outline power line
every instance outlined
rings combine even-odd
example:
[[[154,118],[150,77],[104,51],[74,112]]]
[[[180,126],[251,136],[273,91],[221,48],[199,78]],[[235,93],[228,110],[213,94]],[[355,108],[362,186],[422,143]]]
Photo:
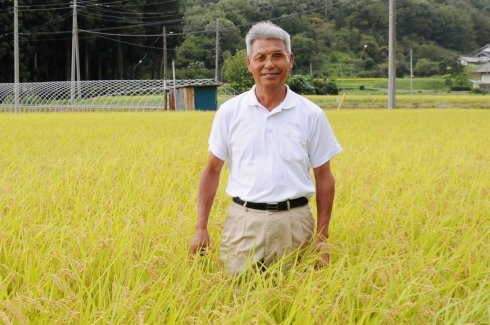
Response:
[[[164,12],[144,12],[124,11],[108,9],[105,9],[101,7],[96,7],[84,6],[83,9],[96,9],[105,15],[114,18],[127,19],[127,18],[131,19],[135,17],[124,15],[135,15],[142,19],[160,18],[171,17],[177,15],[184,15],[178,11],[174,11],[169,13],[168,11]],[[273,18],[269,19],[270,20],[280,19],[312,12],[325,9],[327,7],[331,7],[337,4],[340,4],[344,2],[351,2],[349,1],[338,1],[338,2],[307,9],[300,12]],[[276,5],[270,7],[279,7],[284,5]],[[115,16],[109,14],[119,14],[122,16]],[[251,25],[249,24],[239,25],[242,26]],[[137,4],[132,6],[138,6]],[[225,15],[227,12],[225,9]]]
[[[168,0],[166,1],[161,1],[153,3],[137,4],[132,4],[134,5],[128,4],[121,4],[120,7],[134,7],[149,6],[163,4],[167,4],[171,2],[175,2],[180,0]],[[84,1],[84,4],[87,6],[96,6],[94,7],[107,6],[111,4],[120,3],[123,1],[117,1],[106,3],[94,3],[97,1]]]
[[[152,26],[159,26],[159,28],[162,24],[162,22],[151,22],[152,23],[133,24],[135,25],[120,26],[108,27],[102,28],[90,29],[90,31],[99,31],[112,30],[123,29],[139,27]]]
[[[38,4],[20,5],[17,7],[22,8],[48,8],[55,7],[66,6],[67,8],[71,8],[71,4],[66,4],[67,3],[63,4]]]
[[[115,14],[129,15],[146,16],[151,16],[147,18],[157,18],[166,17],[178,14],[181,12],[176,10],[172,11],[158,12],[138,12],[127,10],[129,11],[124,11],[118,10],[108,9],[97,7],[90,7],[86,6],[82,9],[100,11],[104,13]]]
[[[120,40],[116,40],[107,36],[130,37],[157,37],[157,39],[161,37],[161,33],[155,34],[138,34],[116,33],[109,33],[99,32],[102,30],[113,30],[139,27],[154,26],[152,25],[161,26],[163,22],[147,22],[143,23],[139,21],[129,21],[132,25],[110,27],[95,29],[80,29],[80,32],[91,34],[98,37],[125,44],[135,46],[152,49],[160,49],[160,48],[138,44]],[[36,32],[66,17],[71,13],[67,13],[53,21],[34,27],[34,29],[29,32],[18,33],[23,36],[32,35],[60,35],[73,33],[70,31],[62,31],[40,32]],[[332,3],[290,14],[279,17],[274,17],[267,19],[271,21],[283,19],[313,12],[345,3],[351,2],[353,0],[341,0]],[[207,33],[215,33],[215,30],[199,30],[168,34],[168,36],[180,36],[193,35]],[[220,27],[220,31],[236,28],[250,26],[257,22],[250,22],[245,24],[235,25],[228,27]],[[145,5],[156,5],[176,1],[174,0],[159,2]],[[179,22],[185,19],[175,19],[170,21],[165,21],[165,24]],[[85,8],[89,3],[93,6],[99,6],[94,2],[86,1],[84,2]],[[89,15],[78,12],[78,15],[86,17],[91,17],[96,14],[93,13]],[[0,35],[0,38],[11,35],[13,33],[7,33]],[[121,20],[111,20],[103,19],[112,22],[121,22]],[[48,5],[33,5],[24,7],[41,6],[50,6]],[[134,7],[139,5],[126,5],[126,7]],[[121,1],[110,2],[113,3],[120,3]],[[120,18],[122,17],[112,16],[116,18]],[[123,20],[123,22],[129,23],[128,22]]]
[[[35,28],[30,31],[32,32],[37,31],[49,26],[53,25],[58,22],[68,17],[69,16],[71,16],[71,12],[67,12],[61,16],[51,21],[41,25],[34,27]]]
[[[26,32],[20,33],[18,34],[24,36],[31,35],[57,35],[66,34],[70,34],[73,32],[71,31],[59,31],[57,32]]]
[[[73,39],[70,37],[68,38],[35,38],[28,41],[32,42],[36,42],[53,41],[68,41]],[[96,39],[96,36],[89,35],[84,37],[79,37],[79,39],[83,39],[85,40],[92,39]]]
[[[145,48],[161,50],[163,48],[159,47],[149,46],[136,43],[127,42],[127,41],[118,40],[108,37],[101,35],[96,34],[88,31],[83,31],[85,32],[93,35],[97,37],[109,40],[120,43],[135,46]],[[161,38],[161,35],[160,36]]]
[[[160,34],[128,34],[112,33],[108,33],[100,32],[89,30],[80,29],[81,32],[85,32],[93,34],[109,36],[129,37],[160,37],[162,36],[161,32]],[[175,34],[169,34],[169,36],[170,36]]]
[[[84,15],[90,17],[94,16],[101,17],[105,20],[109,21],[122,22],[120,21],[126,22],[124,21],[135,23],[140,23],[145,20],[164,18],[170,17],[181,16],[178,20],[183,20],[183,14],[171,13],[167,15],[163,15],[152,17],[147,17],[143,15],[137,16],[123,16],[105,13],[103,12],[94,12],[86,11]],[[140,21],[135,21],[132,19],[140,19]],[[112,19],[107,19],[107,18],[111,18]],[[84,8],[82,9],[86,9],[88,8]]]
[[[34,9],[24,8],[18,10],[21,10],[23,12],[32,12],[45,11],[62,10],[70,10],[73,8],[69,7],[60,7],[58,8],[44,8]]]
[[[108,40],[110,40],[114,42],[121,43],[125,44],[139,47],[144,48],[158,50],[162,51],[162,47],[158,47],[145,45],[115,39],[101,35],[96,34],[86,31],[85,32],[93,35],[96,37],[102,38]],[[203,51],[211,53],[214,53],[215,49],[202,49]],[[177,49],[173,48],[175,49],[167,49],[167,51],[177,51]],[[158,39],[153,43],[154,45]]]
[[[141,23],[141,21],[134,21],[126,18],[122,18],[117,16],[102,14],[95,13],[83,14],[80,12],[77,14],[87,17],[94,17],[92,16],[103,18],[101,19],[107,21],[112,22],[116,22],[133,23],[138,24],[136,23]],[[112,19],[107,19],[110,18]]]
[[[324,5],[319,7],[313,8],[299,12],[281,16],[282,17],[274,17],[267,19],[271,21],[283,19],[287,18],[301,15],[306,13],[310,13],[315,11],[322,10],[327,6],[331,6],[342,3],[353,1],[351,0],[346,0],[342,1],[339,1],[335,3],[331,3],[330,5]],[[96,30],[84,30],[86,29],[80,31],[89,33],[110,36],[133,37],[160,37],[162,33],[156,34],[136,34],[114,33],[103,33]],[[179,36],[192,35],[206,33],[214,33],[214,30],[207,30],[203,30],[191,31],[186,32],[174,33],[167,35],[170,36]],[[63,31],[61,32],[53,32],[37,33],[27,32],[21,34],[23,35],[37,35],[58,34],[62,34],[71,33],[71,31]],[[220,30],[225,30],[254,25],[257,21],[244,24],[231,26],[232,27],[221,27]],[[169,22],[176,22],[181,21],[181,19],[177,19]],[[89,16],[84,14],[78,13],[79,15],[84,16]],[[124,27],[127,28],[134,27],[135,25]],[[155,23],[156,25],[161,24],[161,22]],[[120,22],[118,21],[112,21],[115,22]]]

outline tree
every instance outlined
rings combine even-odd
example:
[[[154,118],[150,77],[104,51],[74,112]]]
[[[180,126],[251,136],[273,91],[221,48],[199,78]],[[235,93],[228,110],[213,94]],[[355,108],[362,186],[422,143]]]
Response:
[[[380,0],[340,2],[328,8],[328,18],[320,8],[326,4],[325,0],[185,0],[167,1],[141,0],[127,1],[100,0],[96,1],[78,1],[78,20],[80,29],[108,34],[79,33],[82,79],[143,78],[160,78],[162,67],[162,26],[167,28],[168,63],[175,58],[179,73],[214,76],[215,56],[215,25],[218,18],[220,26],[220,67],[225,55],[231,56],[244,47],[244,37],[253,22],[271,19],[290,33],[296,61],[295,71],[308,74],[310,61],[316,75],[338,74],[340,64],[356,67],[356,75],[382,76],[387,58],[387,41],[388,16],[386,3]],[[439,67],[440,72],[445,73],[455,56],[472,53],[489,42],[490,26],[490,5],[488,0],[398,0],[397,5],[397,20],[398,52],[406,55],[411,47],[417,59],[427,59]],[[46,0],[42,1],[22,0],[19,13],[20,49],[20,80],[27,81],[68,80],[71,72],[71,8],[68,1]],[[12,1],[0,1],[0,82],[13,82],[13,24]],[[30,4],[36,4],[36,10],[28,10]],[[140,37],[127,37],[128,34],[144,35]],[[50,8],[62,8],[59,10],[45,10]]]
[[[224,82],[229,83],[231,87],[232,87],[239,91],[244,91],[248,89],[253,86],[254,82],[252,76],[248,70],[245,62],[246,58],[246,50],[240,50],[234,55],[230,57],[225,61],[224,66]]]
[[[428,1],[421,1],[403,0],[398,3],[397,14],[397,33],[400,35],[418,35],[430,39],[432,34],[432,17],[434,17],[434,6]]]
[[[441,73],[439,66],[437,62],[434,62],[424,58],[420,58],[417,62],[414,69],[414,74],[417,76],[423,77],[436,75]]]
[[[82,79],[132,78],[134,70],[138,76],[158,78],[162,60],[162,38],[157,36],[147,37],[127,37],[111,34],[120,34],[157,35],[162,33],[162,26],[172,27],[174,32],[179,32],[180,1],[158,2],[147,0],[135,0],[130,2],[102,0],[98,1],[78,1],[78,23],[80,30],[97,31],[109,33],[109,35],[92,34],[79,31],[79,42]],[[41,5],[32,0],[22,0],[19,5],[19,24],[20,80],[25,81],[38,81],[69,80],[71,71],[71,47],[72,9],[69,2],[58,0],[44,0]],[[1,1],[0,6],[0,71],[0,82],[13,82],[13,18],[11,1]],[[168,48],[173,49],[177,44],[177,37],[169,38]],[[30,4],[35,4],[36,8],[29,8]],[[174,51],[169,51],[170,56],[174,55]],[[167,18],[173,15],[174,21]],[[143,58],[142,64],[137,63]],[[137,70],[132,69],[138,65]]]
[[[294,59],[294,71],[301,73],[307,73],[309,70],[309,66],[315,51],[315,41],[307,36],[303,33],[299,34],[293,35],[291,40],[292,46],[292,52],[295,54]]]
[[[478,11],[475,11],[472,15],[472,19],[474,27],[476,33],[476,37],[475,39],[478,46],[482,47],[490,42],[490,14]]]
[[[214,71],[206,68],[203,62],[197,61],[195,62],[190,62],[187,67],[180,68],[180,69],[176,71],[176,77],[179,79],[201,79],[212,78],[214,75]]]
[[[184,69],[190,66],[191,63],[202,62],[205,68],[210,69],[214,68],[215,45],[215,41],[208,37],[192,35],[186,35],[184,42],[177,48],[176,55],[177,59],[176,63],[180,69]]]
[[[469,14],[466,10],[461,10],[453,6],[446,5],[437,7],[431,21],[431,39],[443,47],[464,52],[468,51],[476,47],[475,34],[473,27],[473,23]]]

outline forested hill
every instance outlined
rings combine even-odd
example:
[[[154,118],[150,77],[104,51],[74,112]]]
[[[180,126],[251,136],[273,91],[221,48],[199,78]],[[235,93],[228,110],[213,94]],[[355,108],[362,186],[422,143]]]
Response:
[[[388,16],[388,0],[204,0],[146,0],[116,1],[78,0],[77,7],[78,17],[82,79],[162,78],[162,28],[166,26],[169,62],[175,60],[178,76],[185,78],[214,77],[215,57],[215,40],[217,25],[219,30],[219,66],[232,59],[244,47],[244,35],[254,22],[270,20],[283,27],[292,34],[292,45],[296,60],[294,73],[313,73],[319,76],[338,75],[341,68],[349,75],[377,77],[385,75],[387,62]],[[458,54],[472,54],[490,41],[490,0],[397,0],[397,38],[398,76],[408,72],[408,52],[413,49],[414,62],[419,64],[418,75],[439,73],[453,65]],[[22,81],[68,80],[70,71],[72,8],[70,4],[60,0],[19,0],[19,26]],[[13,82],[13,1],[0,1],[0,82]]]

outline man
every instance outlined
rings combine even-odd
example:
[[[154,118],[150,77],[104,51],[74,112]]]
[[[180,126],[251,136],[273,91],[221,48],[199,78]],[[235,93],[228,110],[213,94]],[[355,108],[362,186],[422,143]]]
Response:
[[[244,271],[250,261],[255,265],[266,266],[310,241],[313,236],[314,222],[308,199],[317,191],[317,214],[316,241],[318,247],[325,246],[328,235],[328,229],[334,198],[334,179],[330,167],[330,159],[342,151],[322,110],[310,101],[290,90],[285,83],[294,61],[289,34],[279,27],[269,22],[261,22],[253,26],[246,36],[247,54],[246,64],[255,81],[255,85],[251,90],[225,102],[216,113],[209,140],[209,157],[199,183],[198,198],[198,217],[196,231],[190,247],[192,254],[207,248],[210,242],[207,227],[208,218],[218,186],[220,175],[224,162],[228,162],[230,174],[226,191],[233,199],[224,225],[220,255],[230,273],[237,273]],[[329,261],[328,252],[324,251],[321,256],[324,265]],[[311,175],[311,167],[314,171],[315,185]]]

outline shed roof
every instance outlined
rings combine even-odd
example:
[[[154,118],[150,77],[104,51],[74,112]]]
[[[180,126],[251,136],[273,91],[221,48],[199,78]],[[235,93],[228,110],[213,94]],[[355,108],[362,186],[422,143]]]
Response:
[[[489,73],[490,71],[490,62],[488,63],[487,63],[482,66],[473,72],[478,73]]]
[[[190,79],[184,80],[180,79],[176,79],[175,82],[175,88],[190,87],[212,86],[216,86],[217,87],[221,84],[212,79]],[[174,86],[174,80],[170,79],[171,80],[166,80],[166,88],[173,88]]]

